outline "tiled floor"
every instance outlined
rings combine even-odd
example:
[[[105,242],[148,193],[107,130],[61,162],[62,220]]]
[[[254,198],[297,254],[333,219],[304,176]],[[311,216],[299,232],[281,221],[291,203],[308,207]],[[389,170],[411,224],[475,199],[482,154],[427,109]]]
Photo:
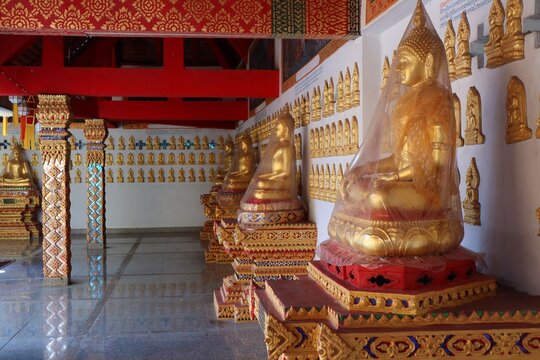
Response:
[[[87,251],[84,236],[74,236],[72,240],[72,285],[65,287],[43,287],[41,252],[22,258],[0,270],[0,359],[30,360],[35,359],[168,359],[266,359],[266,350],[261,330],[256,323],[237,325],[233,323],[216,321],[213,307],[212,291],[220,285],[223,276],[232,273],[231,265],[206,265],[197,232],[179,232],[162,234],[109,235],[106,252]]]

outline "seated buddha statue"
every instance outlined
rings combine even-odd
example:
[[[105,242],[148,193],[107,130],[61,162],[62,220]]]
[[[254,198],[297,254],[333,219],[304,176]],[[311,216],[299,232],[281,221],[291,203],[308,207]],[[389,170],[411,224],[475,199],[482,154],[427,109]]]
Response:
[[[397,58],[398,63],[390,79],[399,79],[399,91],[385,90],[378,105],[371,129],[354,164],[344,177],[340,189],[340,193],[328,228],[331,239],[348,244],[361,253],[376,256],[416,256],[445,253],[458,246],[463,236],[457,176],[455,141],[455,129],[453,125],[452,99],[444,46],[427,17],[423,6],[419,0],[412,22],[398,47]],[[389,152],[384,153],[380,144],[385,134],[390,134],[391,144]]]
[[[22,150],[19,144],[15,142],[12,149],[12,153],[10,158],[6,163],[4,171],[0,177],[0,186],[32,186],[33,184],[32,173],[31,168],[28,162],[23,158],[22,154]]]
[[[247,188],[252,178],[255,168],[255,162],[254,153],[252,147],[252,141],[250,136],[247,132],[240,137],[238,146],[235,148],[235,152],[232,160],[231,167],[223,182],[222,189],[228,191],[245,191]]]

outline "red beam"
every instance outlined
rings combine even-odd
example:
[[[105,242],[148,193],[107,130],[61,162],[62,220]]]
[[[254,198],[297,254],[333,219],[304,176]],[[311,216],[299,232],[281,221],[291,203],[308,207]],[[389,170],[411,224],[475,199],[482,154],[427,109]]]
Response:
[[[215,39],[206,39],[207,42],[212,52],[223,69],[230,69],[231,67],[228,60],[227,59],[219,47]]]
[[[236,122],[232,121],[209,121],[205,122],[197,121],[183,121],[171,122],[151,121],[147,121],[144,123],[151,124],[161,125],[168,126],[182,126],[200,128],[204,128],[227,129],[236,129]]]
[[[248,54],[249,46],[252,44],[253,40],[234,38],[230,38],[232,39],[227,39],[238,54],[241,57],[245,64],[247,64],[248,60]]]
[[[36,40],[35,36],[8,35],[0,35],[0,44],[3,44],[0,48],[0,65],[2,65],[17,57],[19,55],[29,46]]]
[[[114,65],[112,61],[115,47],[120,38],[111,38],[105,37],[103,38],[92,38],[91,43],[79,53],[75,54],[75,58],[71,62],[71,66],[90,66],[103,67],[101,66],[109,67]]]
[[[248,106],[247,101],[181,101],[177,100],[159,101],[126,101],[94,100],[82,100],[72,99],[72,106],[75,118],[101,118],[114,121],[139,121],[148,122],[154,120],[162,122],[191,121],[208,122],[233,121],[246,120],[248,117]]]

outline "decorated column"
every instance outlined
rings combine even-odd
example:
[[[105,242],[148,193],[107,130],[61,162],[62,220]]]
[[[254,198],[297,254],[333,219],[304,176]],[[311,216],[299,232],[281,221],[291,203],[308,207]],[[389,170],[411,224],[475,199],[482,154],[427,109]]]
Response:
[[[70,281],[71,269],[70,230],[70,205],[69,198],[70,190],[69,183],[70,179],[68,171],[68,146],[67,138],[69,134],[67,130],[71,116],[70,101],[69,96],[61,95],[39,95],[39,101],[36,114],[38,120],[41,124],[40,141],[43,169],[42,184],[43,259],[44,285],[68,285]]]
[[[105,230],[105,187],[104,170],[105,160],[104,141],[107,136],[107,129],[103,119],[86,119],[84,131],[87,140],[86,151],[86,155],[87,175],[86,179],[87,185],[87,243],[89,247],[95,247],[104,248],[106,243]]]

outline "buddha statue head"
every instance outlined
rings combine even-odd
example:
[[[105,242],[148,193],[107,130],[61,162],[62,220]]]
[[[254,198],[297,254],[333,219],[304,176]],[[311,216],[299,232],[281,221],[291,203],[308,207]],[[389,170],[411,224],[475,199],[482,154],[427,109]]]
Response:
[[[344,175],[340,186],[336,189],[338,194],[336,204],[328,228],[330,239],[364,256],[391,257],[434,255],[449,252],[459,245],[463,236],[463,227],[457,180],[456,152],[452,94],[443,44],[432,25],[422,4],[419,0],[413,16],[398,48],[395,64],[390,71],[389,82],[383,91],[359,152],[350,168]],[[352,132],[358,138],[356,123]],[[345,134],[349,126],[346,121]]]

